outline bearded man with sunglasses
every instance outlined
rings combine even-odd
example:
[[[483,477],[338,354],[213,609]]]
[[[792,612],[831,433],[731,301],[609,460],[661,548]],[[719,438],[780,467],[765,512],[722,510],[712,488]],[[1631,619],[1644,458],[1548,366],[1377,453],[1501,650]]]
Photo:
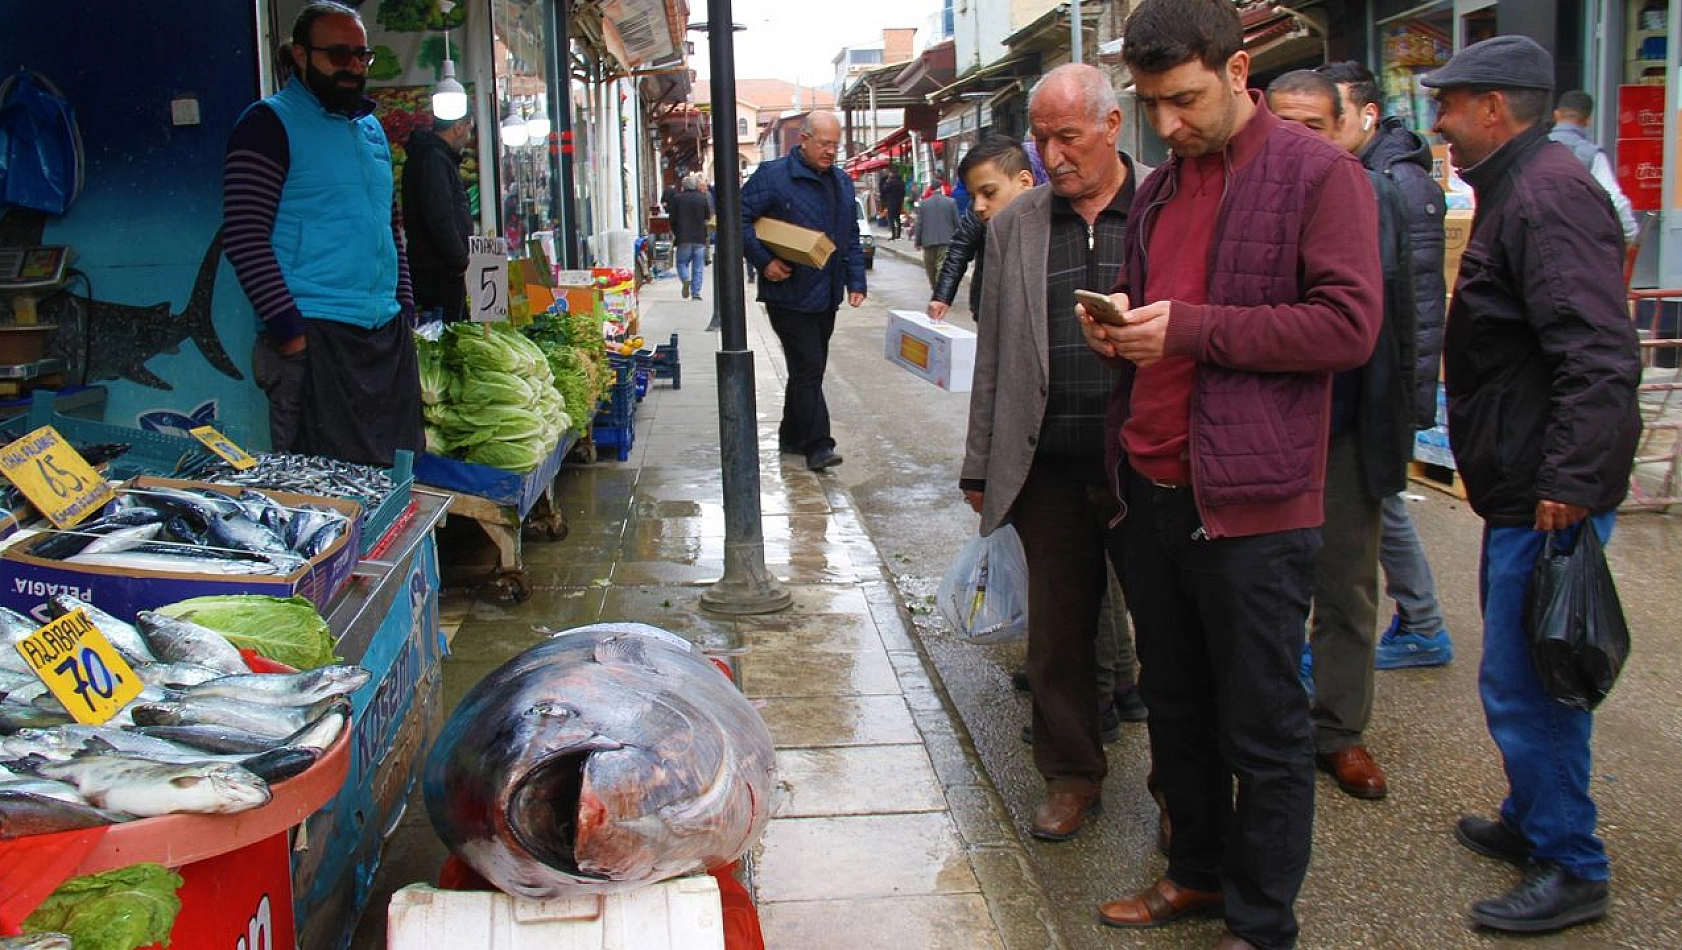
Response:
[[[330,456],[351,462],[390,466],[396,449],[422,450],[424,443],[417,356],[410,332],[414,303],[395,192],[391,148],[364,92],[373,54],[356,11],[335,2],[308,2],[298,16],[286,54],[294,72],[281,90],[246,109],[229,139],[224,176],[224,248],[262,326],[253,354],[253,375],[269,399],[270,434],[273,451]]]

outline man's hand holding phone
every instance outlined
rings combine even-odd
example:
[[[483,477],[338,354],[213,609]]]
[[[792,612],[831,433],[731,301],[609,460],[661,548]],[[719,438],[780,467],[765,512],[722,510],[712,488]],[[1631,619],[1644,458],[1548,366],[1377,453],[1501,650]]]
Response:
[[[1124,293],[1105,295],[1090,291],[1077,289],[1075,295],[1077,306],[1076,311],[1083,334],[1090,348],[1099,355],[1106,358],[1116,358],[1120,355],[1115,346],[1113,334],[1124,324],[1124,314],[1129,304],[1129,297]]]
[[[1077,311],[1088,346],[1101,356],[1108,358],[1124,358],[1142,367],[1161,359],[1164,353],[1167,321],[1171,308],[1170,301],[1157,301],[1131,310],[1128,295],[1118,293],[1107,297],[1087,291],[1076,290]]]

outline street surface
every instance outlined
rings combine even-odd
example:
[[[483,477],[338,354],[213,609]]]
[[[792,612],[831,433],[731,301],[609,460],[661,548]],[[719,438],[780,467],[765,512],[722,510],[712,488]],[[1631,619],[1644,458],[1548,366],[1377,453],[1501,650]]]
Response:
[[[928,298],[927,282],[908,241],[889,242],[878,229],[879,249],[866,306],[840,312],[826,389],[844,464],[831,471],[847,486],[916,626],[928,658],[1029,848],[1067,947],[1203,948],[1219,933],[1218,923],[1198,921],[1140,934],[1098,925],[1098,904],[1149,884],[1165,867],[1154,849],[1156,810],[1143,788],[1149,753],[1143,724],[1128,724],[1110,752],[1105,813],[1071,842],[1039,843],[1025,834],[1042,785],[1019,733],[1029,714],[1029,698],[1012,690],[1008,676],[1021,659],[1021,645],[979,647],[958,643],[931,608],[932,595],[950,560],[978,525],[957,487],[967,415],[968,394],[943,392],[883,359],[883,333],[888,309],[922,310]],[[1299,906],[1304,950],[1359,947],[1460,948],[1519,943],[1470,929],[1464,917],[1471,901],[1506,890],[1517,879],[1512,869],[1469,853],[1453,841],[1450,828],[1460,813],[1493,814],[1504,785],[1495,751],[1485,731],[1476,692],[1479,630],[1475,580],[1481,523],[1464,502],[1440,490],[1415,484],[1410,505],[1432,561],[1457,655],[1452,665],[1435,669],[1381,672],[1368,746],[1389,774],[1389,799],[1367,803],[1345,796],[1324,776],[1319,781],[1314,858]],[[1621,682],[1597,716],[1595,795],[1613,864],[1613,911],[1607,922],[1522,942],[1529,948],[1682,947],[1682,770],[1676,754],[1682,734],[1682,653],[1675,605],[1682,590],[1682,518],[1634,512],[1621,519],[1609,551],[1633,633],[1634,650]],[[974,327],[961,293],[950,317],[960,326]],[[779,404],[760,398],[761,418],[775,420]]]

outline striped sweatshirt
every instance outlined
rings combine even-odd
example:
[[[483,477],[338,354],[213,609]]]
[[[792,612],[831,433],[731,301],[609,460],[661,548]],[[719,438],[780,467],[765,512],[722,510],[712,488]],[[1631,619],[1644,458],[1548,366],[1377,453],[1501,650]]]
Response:
[[[223,181],[224,249],[239,281],[268,335],[278,345],[304,334],[304,318],[287,285],[271,241],[284,186],[290,169],[289,145],[285,127],[273,109],[261,103],[252,107],[235,127],[228,144]],[[403,317],[412,318],[414,305],[398,197],[393,188],[391,226],[398,257],[397,298]],[[365,101],[363,116],[374,107],[371,99]]]

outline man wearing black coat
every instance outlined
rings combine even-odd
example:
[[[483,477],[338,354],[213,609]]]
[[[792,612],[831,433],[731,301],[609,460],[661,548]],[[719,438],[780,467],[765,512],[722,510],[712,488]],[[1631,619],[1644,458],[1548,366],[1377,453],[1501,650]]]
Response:
[[[888,217],[891,230],[891,238],[898,240],[902,234],[902,219],[905,197],[905,184],[897,170],[890,168],[880,186],[879,194],[884,210]]]
[[[468,199],[459,172],[463,151],[474,131],[469,117],[456,120],[434,119],[432,130],[415,130],[408,139],[402,181],[404,229],[417,310],[425,320],[429,315],[449,323],[466,318],[466,274],[472,225]]]

